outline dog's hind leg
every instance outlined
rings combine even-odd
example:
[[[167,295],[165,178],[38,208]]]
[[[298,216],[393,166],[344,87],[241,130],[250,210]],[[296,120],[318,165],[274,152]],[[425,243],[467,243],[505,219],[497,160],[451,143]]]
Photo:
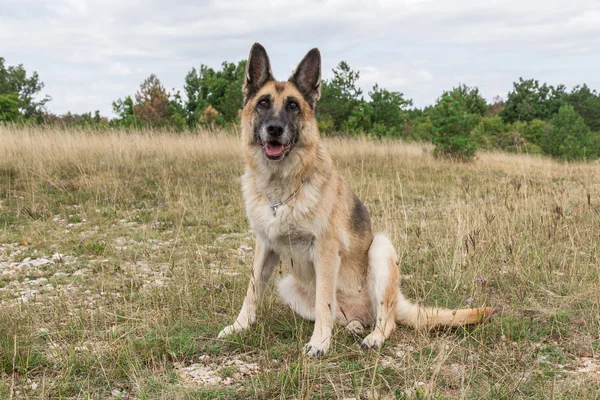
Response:
[[[314,303],[315,297],[314,293],[310,294],[308,289],[304,288],[292,275],[288,275],[279,281],[277,285],[279,294],[284,303],[290,306],[290,308],[302,317],[308,320],[315,321],[315,305]]]
[[[346,331],[352,334],[359,335],[363,333],[364,331],[364,326],[360,321],[356,320],[352,320],[347,323],[345,327]]]
[[[396,264],[397,260],[396,252],[392,244],[388,238],[382,234],[378,234],[374,238],[370,247],[368,260],[369,260],[367,279],[368,290],[372,308],[374,329],[362,342],[361,347],[366,348],[379,348],[395,329],[396,325],[395,321],[399,287],[399,272]]]

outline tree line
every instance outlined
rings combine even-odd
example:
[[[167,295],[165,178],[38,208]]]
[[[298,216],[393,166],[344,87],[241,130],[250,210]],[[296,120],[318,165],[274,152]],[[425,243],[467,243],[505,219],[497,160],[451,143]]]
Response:
[[[322,82],[322,93],[317,112],[319,127],[323,135],[341,134],[399,138],[409,141],[429,141],[434,143],[436,155],[468,160],[473,157],[477,149],[495,149],[533,154],[544,154],[567,160],[590,160],[600,158],[600,94],[583,83],[568,91],[564,85],[552,86],[534,79],[519,79],[507,94],[505,101],[498,97],[488,104],[477,88],[462,84],[443,92],[434,104],[423,108],[414,107],[412,100],[406,98],[403,93],[385,89],[376,84],[366,95],[357,85],[361,74],[342,61],[333,70],[333,77]],[[134,129],[156,128],[181,131],[204,127],[228,127],[239,122],[242,100],[241,88],[246,64],[245,60],[235,63],[223,62],[219,70],[203,65],[189,71],[185,78],[183,92],[165,89],[157,76],[151,75],[143,81],[136,93],[114,101],[112,106],[115,117],[110,119],[95,113],[55,115],[46,110],[46,104],[52,98],[38,96],[44,86],[37,73],[27,74],[23,66],[7,66],[4,59],[0,57],[0,122],[49,124],[53,126]]]

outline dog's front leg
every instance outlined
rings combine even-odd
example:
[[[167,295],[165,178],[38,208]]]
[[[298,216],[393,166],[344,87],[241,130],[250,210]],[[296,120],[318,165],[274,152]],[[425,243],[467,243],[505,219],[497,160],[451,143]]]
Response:
[[[339,244],[333,240],[326,241],[317,241],[319,244],[315,250],[315,260],[314,264],[316,280],[315,317],[315,324],[313,334],[309,343],[305,346],[304,350],[308,356],[314,357],[318,357],[326,354],[330,347],[336,309],[336,301],[337,279],[341,259],[339,253]]]
[[[245,299],[239,314],[236,320],[233,324],[226,327],[218,334],[218,339],[230,334],[244,330],[254,323],[256,319],[257,305],[261,298],[274,269],[279,262],[279,256],[269,249],[266,242],[257,235],[255,250],[255,254],[253,266],[253,274],[250,280]]]

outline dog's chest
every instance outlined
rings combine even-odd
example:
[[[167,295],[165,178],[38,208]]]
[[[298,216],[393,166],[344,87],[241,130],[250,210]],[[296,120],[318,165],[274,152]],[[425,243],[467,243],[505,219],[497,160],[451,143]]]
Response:
[[[308,220],[299,215],[293,207],[286,205],[278,207],[275,213],[269,205],[255,206],[250,214],[251,224],[256,232],[268,241],[269,246],[279,254],[283,258],[291,257],[300,261],[304,259],[312,259],[313,250],[315,239],[314,221]]]
[[[285,204],[279,206],[274,210],[270,203],[274,203],[276,199],[286,199],[289,194],[282,194],[268,193],[273,196],[268,200],[264,190],[257,190],[253,180],[247,175],[244,186],[244,194],[247,214],[252,230],[266,242],[269,248],[279,255],[281,260],[302,276],[302,280],[310,280],[314,272],[315,248],[326,227],[327,221],[326,208],[321,205],[320,191],[315,189],[310,183],[305,184],[297,195]]]

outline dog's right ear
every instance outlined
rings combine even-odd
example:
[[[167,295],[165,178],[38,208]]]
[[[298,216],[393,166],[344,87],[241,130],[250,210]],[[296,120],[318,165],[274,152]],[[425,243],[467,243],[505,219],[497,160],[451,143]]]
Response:
[[[270,64],[269,58],[265,49],[261,44],[255,43],[251,48],[246,67],[244,82],[242,88],[244,95],[244,106],[246,105],[247,101],[255,95],[266,82],[274,80]]]

